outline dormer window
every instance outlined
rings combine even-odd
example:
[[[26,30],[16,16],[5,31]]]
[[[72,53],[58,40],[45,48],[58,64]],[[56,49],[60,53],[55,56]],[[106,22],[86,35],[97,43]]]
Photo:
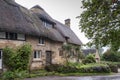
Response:
[[[40,44],[44,45],[45,43],[45,38],[44,37],[40,37],[39,40],[39,44]]]
[[[47,21],[43,20],[42,21],[43,25],[48,28],[51,28],[55,25]]]

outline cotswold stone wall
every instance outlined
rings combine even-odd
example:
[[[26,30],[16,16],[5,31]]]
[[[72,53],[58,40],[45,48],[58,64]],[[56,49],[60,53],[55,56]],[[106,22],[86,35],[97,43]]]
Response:
[[[42,53],[42,57],[41,58],[37,60],[33,58],[34,55],[32,51],[31,56],[31,67],[30,65],[31,70],[35,69],[39,69],[44,68],[44,67],[46,64],[46,51],[52,51],[52,63],[55,64],[64,64],[65,63],[65,59],[61,56],[59,55],[59,51],[61,48],[63,44],[64,43],[54,41],[47,39],[45,40],[45,44],[43,45],[39,44],[39,38],[37,37],[30,36],[26,36],[26,41],[11,40],[0,39],[0,49],[2,49],[7,46],[14,48],[17,46],[19,46],[25,43],[30,43],[28,44],[32,45],[32,49],[33,51],[36,50],[40,50]]]
[[[20,46],[20,45],[25,43],[25,41],[10,40],[0,39],[0,49],[2,49],[7,46],[14,48],[14,47],[19,46]]]
[[[45,39],[45,44],[43,45],[39,44],[39,39],[37,37],[27,36],[26,41],[27,42],[32,45],[33,52],[34,50],[38,50],[42,51],[42,58],[38,60],[34,59],[33,56],[34,56],[32,52],[32,57],[31,61],[32,59],[31,65],[31,69],[39,69],[44,68],[44,67],[46,64],[46,51],[52,51],[52,63],[54,64],[58,63],[57,64],[63,63],[64,62],[63,58],[62,60],[60,55],[59,57],[59,50],[62,46],[63,43],[58,42],[49,40],[50,39]]]

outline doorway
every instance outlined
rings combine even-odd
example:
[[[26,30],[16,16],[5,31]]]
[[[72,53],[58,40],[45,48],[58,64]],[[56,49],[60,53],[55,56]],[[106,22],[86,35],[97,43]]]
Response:
[[[46,65],[48,65],[52,64],[52,51],[46,51]]]

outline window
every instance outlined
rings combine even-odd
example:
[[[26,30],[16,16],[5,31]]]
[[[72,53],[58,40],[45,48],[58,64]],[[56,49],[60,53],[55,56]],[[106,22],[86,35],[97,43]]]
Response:
[[[12,40],[17,40],[17,33],[10,33],[6,32],[6,38]]]
[[[44,26],[48,28],[52,28],[53,26],[53,24],[49,22],[45,21],[42,21]]]
[[[40,37],[39,40],[39,44],[45,44],[45,38],[44,37]]]
[[[2,50],[0,50],[0,59],[2,59]]]
[[[34,59],[40,59],[42,56],[41,57],[42,53],[41,51],[34,51]]]
[[[17,39],[20,40],[25,40],[25,35],[23,34],[17,34]]]
[[[17,40],[25,40],[25,35],[23,34],[14,33],[4,32],[0,32],[0,39],[4,39]]]
[[[63,56],[63,50],[59,50],[59,56]]]
[[[5,39],[6,37],[6,33],[4,32],[0,32],[0,37],[1,39]]]

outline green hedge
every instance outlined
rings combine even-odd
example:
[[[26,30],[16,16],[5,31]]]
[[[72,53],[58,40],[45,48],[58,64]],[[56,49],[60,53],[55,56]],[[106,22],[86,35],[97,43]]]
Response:
[[[50,72],[55,71],[55,72],[64,73],[72,73],[77,72],[78,69],[76,67],[68,66],[61,65],[57,64],[51,64],[53,65],[46,66],[45,69]]]
[[[111,71],[108,65],[102,64],[86,64],[88,65],[84,65],[80,67],[79,68],[80,72],[85,73],[107,73],[111,72]]]
[[[117,73],[118,72],[118,68],[120,68],[120,62],[112,62],[104,61],[100,63],[105,64],[107,64],[110,68],[112,73],[113,72]]]
[[[111,71],[108,65],[102,64],[90,64],[79,66],[74,67],[72,66],[67,66],[55,64],[51,65],[45,67],[46,70],[51,72],[52,71],[58,72],[61,73],[110,73]]]

